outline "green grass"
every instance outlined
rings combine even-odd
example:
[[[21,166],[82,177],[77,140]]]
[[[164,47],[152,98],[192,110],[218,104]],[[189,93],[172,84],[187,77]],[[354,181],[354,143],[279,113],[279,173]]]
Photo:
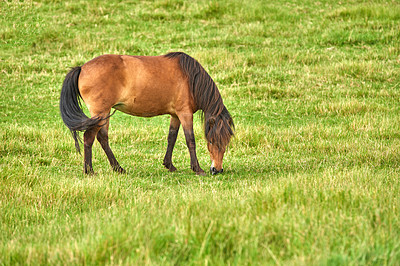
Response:
[[[0,265],[29,264],[117,264],[204,265],[208,264],[383,265],[398,265],[400,261],[400,71],[400,4],[396,1],[206,1],[157,1],[1,1],[0,9]],[[182,130],[179,135],[173,158],[177,173],[169,173],[162,165],[169,125],[168,116],[145,119],[116,113],[111,120],[110,141],[117,158],[128,172],[125,176],[113,173],[99,144],[94,145],[95,176],[83,176],[83,158],[75,150],[72,138],[60,119],[58,107],[61,85],[69,68],[106,53],[145,55],[159,55],[172,51],[184,51],[200,61],[216,82],[236,125],[236,134],[224,159],[224,175],[200,177],[193,174],[189,165],[189,157]],[[195,116],[195,132],[200,165],[206,170],[210,163],[200,119]]]

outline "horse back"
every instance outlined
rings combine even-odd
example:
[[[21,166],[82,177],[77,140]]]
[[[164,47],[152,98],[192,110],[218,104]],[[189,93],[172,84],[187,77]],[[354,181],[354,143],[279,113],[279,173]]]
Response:
[[[182,72],[177,58],[168,58],[164,56],[137,56],[115,55],[102,55],[90,61],[83,65],[79,79],[79,88],[82,98],[88,107],[92,116],[109,112],[112,107],[126,113],[133,115],[146,117],[167,114],[175,115],[179,112],[194,112],[196,109],[192,96],[189,89],[187,78]]]

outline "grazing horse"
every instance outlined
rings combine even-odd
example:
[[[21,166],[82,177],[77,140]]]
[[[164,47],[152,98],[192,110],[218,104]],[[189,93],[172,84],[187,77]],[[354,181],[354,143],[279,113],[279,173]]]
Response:
[[[203,114],[205,136],[212,163],[210,170],[212,174],[223,173],[222,163],[224,154],[234,130],[234,124],[230,114],[224,105],[218,89],[211,77],[196,60],[184,53],[176,52],[160,56],[103,55],[93,59],[81,66],[75,67],[67,74],[62,87],[60,101],[60,110],[63,121],[72,133],[77,151],[80,152],[78,131],[84,131],[84,173],[93,173],[92,160],[92,147],[95,137],[99,141],[114,171],[125,172],[116,159],[109,145],[108,134],[110,114],[112,108],[134,116],[151,117],[166,114],[171,116],[169,129],[167,150],[162,164],[171,172],[177,170],[172,163],[172,153],[181,123],[189,151],[191,168],[196,174],[205,175],[199,164],[196,154],[193,127],[193,114],[198,110],[202,110]],[[87,117],[82,110],[80,98],[84,101],[92,118]]]

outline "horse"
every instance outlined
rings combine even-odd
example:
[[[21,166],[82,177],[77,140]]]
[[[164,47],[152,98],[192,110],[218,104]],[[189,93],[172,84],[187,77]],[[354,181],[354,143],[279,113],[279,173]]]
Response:
[[[109,120],[116,110],[130,115],[142,117],[152,117],[162,115],[170,115],[170,123],[167,141],[167,148],[163,164],[170,172],[177,171],[172,162],[172,154],[180,126],[182,125],[190,157],[190,167],[198,175],[205,175],[197,160],[195,139],[193,129],[193,114],[199,110],[204,124],[204,132],[211,161],[210,171],[212,175],[223,173],[222,163],[224,154],[231,138],[234,134],[234,121],[224,104],[219,91],[214,81],[197,60],[182,52],[173,52],[160,56],[101,55],[87,62],[81,66],[73,67],[66,76],[62,86],[59,106],[62,119],[71,132],[75,143],[76,150],[80,153],[80,140],[78,132],[83,132],[84,160],[84,174],[93,174],[92,157],[92,146],[96,137],[106,155],[113,170],[122,173],[126,173],[116,159],[110,147],[108,138]],[[81,100],[86,104],[90,114],[90,118],[83,112]],[[115,109],[112,115],[110,109]]]

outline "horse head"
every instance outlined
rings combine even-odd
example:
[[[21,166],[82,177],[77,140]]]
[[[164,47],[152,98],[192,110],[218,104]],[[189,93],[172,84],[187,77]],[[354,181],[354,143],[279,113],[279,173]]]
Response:
[[[226,150],[231,138],[235,134],[233,133],[234,127],[233,120],[230,115],[226,108],[224,106],[222,113],[215,117],[210,117],[206,119],[205,124],[205,133],[207,141],[207,145],[210,155],[211,160],[211,164],[210,171],[212,175],[215,175],[223,172],[223,158]]]

